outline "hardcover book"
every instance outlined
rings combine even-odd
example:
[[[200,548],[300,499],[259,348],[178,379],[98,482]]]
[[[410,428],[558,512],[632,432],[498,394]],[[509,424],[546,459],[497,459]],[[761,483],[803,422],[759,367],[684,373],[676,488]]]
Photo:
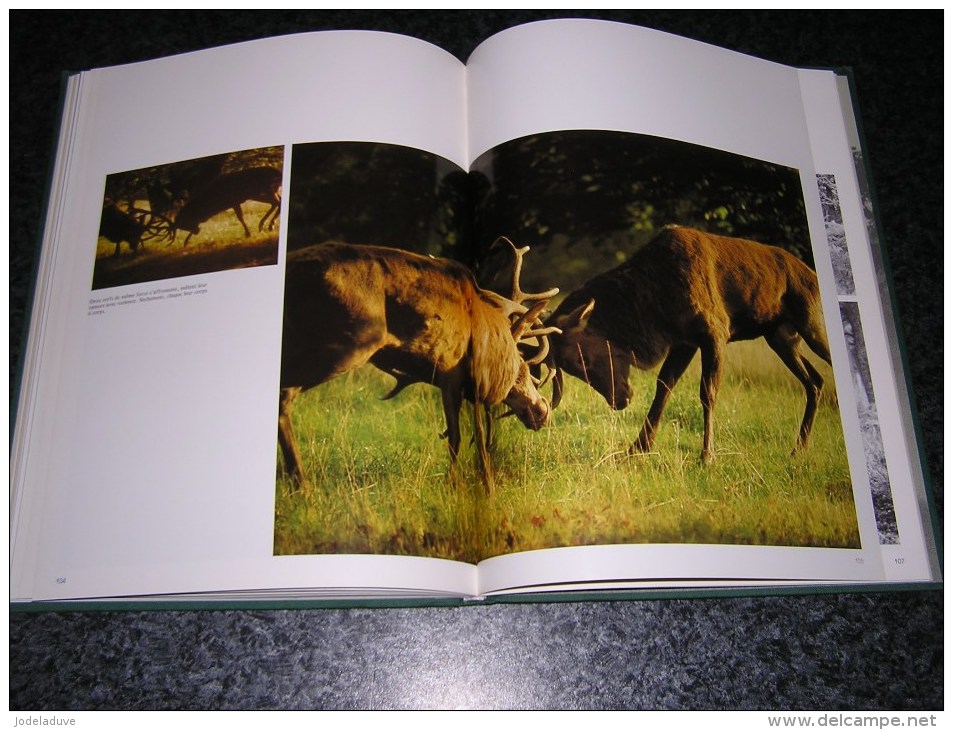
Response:
[[[513,27],[484,41],[465,64],[435,46],[396,34],[339,31],[283,36],[68,77],[11,450],[11,602],[14,607],[377,602],[427,603],[940,586],[942,580],[929,489],[923,470],[847,74],[792,68],[653,30],[597,20],[558,20]],[[156,97],[187,100],[188,114],[142,115]],[[269,105],[258,103],[250,89],[267,89]]]

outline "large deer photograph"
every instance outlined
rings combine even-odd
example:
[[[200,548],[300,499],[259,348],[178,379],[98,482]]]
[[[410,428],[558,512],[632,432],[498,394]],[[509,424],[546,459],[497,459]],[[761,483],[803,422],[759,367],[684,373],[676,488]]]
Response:
[[[827,332],[799,170],[718,150],[650,136],[598,131],[564,131],[531,136],[505,143],[478,158],[470,169],[477,198],[474,234],[478,250],[487,251],[500,234],[531,247],[538,263],[525,271],[525,286],[558,286],[543,320],[552,330],[549,341],[551,423],[532,444],[533,478],[546,489],[518,488],[510,504],[492,506],[497,537],[519,549],[602,543],[693,543],[859,547],[856,509],[829,343],[842,332]]]
[[[798,171],[684,143],[610,132],[559,132],[507,142],[478,159],[469,175],[429,153],[387,145],[348,143],[298,145],[292,152],[280,384],[277,399],[275,554],[365,553],[422,555],[473,561],[510,552],[586,544],[685,543],[858,547],[859,533],[825,321]]]
[[[231,152],[107,175],[96,250],[92,288],[97,289],[234,269],[276,264],[284,150],[281,146]]]

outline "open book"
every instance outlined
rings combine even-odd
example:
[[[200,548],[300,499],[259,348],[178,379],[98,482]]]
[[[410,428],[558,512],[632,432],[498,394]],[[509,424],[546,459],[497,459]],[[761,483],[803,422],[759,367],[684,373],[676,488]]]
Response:
[[[865,586],[936,586],[941,580],[936,540],[846,77],[827,71],[793,69],[655,31],[608,22],[564,20],[518,26],[487,39],[464,65],[440,49],[409,37],[369,32],[323,32],[270,39],[72,76],[67,86],[11,455],[11,602],[59,607],[65,602],[461,601],[592,595],[637,596],[680,591],[850,589]],[[186,101],[188,113],[145,117],[138,111],[171,96]]]

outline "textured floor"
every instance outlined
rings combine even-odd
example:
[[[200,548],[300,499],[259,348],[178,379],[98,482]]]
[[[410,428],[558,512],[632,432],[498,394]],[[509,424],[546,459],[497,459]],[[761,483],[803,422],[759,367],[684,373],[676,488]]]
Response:
[[[498,606],[443,609],[17,614],[10,617],[10,704],[13,709],[174,708],[397,708],[414,707],[583,708],[937,709],[943,706],[943,593],[929,592]],[[853,66],[898,306],[923,430],[923,448],[942,515],[942,15],[938,13],[602,12],[597,15],[659,28],[795,66]],[[367,28],[414,34],[465,58],[480,39],[511,25],[543,17],[539,11],[384,12],[380,11],[274,12],[262,13],[141,15],[133,13],[10,12],[11,318],[11,383],[18,356],[51,149],[61,72],[126,62],[266,35],[325,28]]]

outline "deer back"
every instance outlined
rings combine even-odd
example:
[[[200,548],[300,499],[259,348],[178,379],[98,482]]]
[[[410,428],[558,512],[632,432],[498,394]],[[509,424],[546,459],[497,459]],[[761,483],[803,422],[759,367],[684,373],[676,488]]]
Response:
[[[193,194],[190,194],[188,200],[178,213],[175,220],[177,227],[196,232],[200,224],[220,212],[237,207],[247,200],[252,200],[274,204],[277,200],[277,191],[281,184],[282,176],[281,171],[271,167],[254,167],[219,175]]]
[[[456,367],[468,352],[471,331],[469,297],[472,287],[466,270],[446,262],[382,247],[324,243],[290,252],[287,261],[285,305],[285,337],[282,369],[286,380],[310,378],[292,375],[310,367],[323,368],[314,355],[318,350],[335,352],[352,347],[373,347],[378,360],[392,369],[417,373],[431,382]]]

